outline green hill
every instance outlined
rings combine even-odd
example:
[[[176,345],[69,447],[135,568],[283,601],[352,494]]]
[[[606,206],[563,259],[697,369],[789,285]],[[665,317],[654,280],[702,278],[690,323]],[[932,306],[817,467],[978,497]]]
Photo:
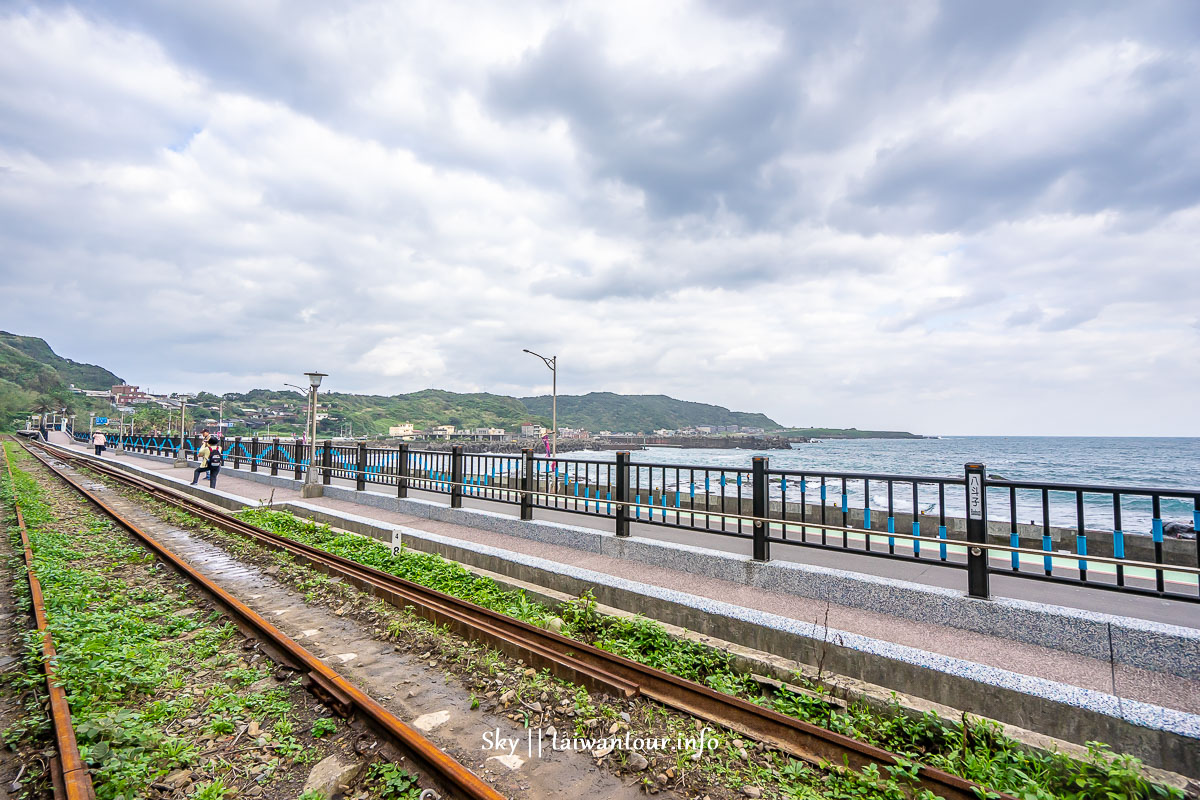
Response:
[[[321,432],[337,432],[346,423],[352,423],[355,435],[373,435],[386,434],[390,426],[411,423],[420,428],[449,423],[458,428],[498,427],[513,431],[526,421],[550,422],[533,416],[516,398],[486,393],[460,394],[442,390],[429,389],[411,393],[391,396],[365,395],[341,393],[324,393],[320,395],[321,411],[337,419],[321,426]],[[303,415],[303,401],[300,394],[259,389],[243,394],[232,393],[224,395],[227,416],[237,416],[236,407],[251,407],[261,409],[265,406],[283,405],[297,409]]]
[[[36,337],[21,336],[0,330],[0,345],[5,345],[37,363],[52,369],[63,382],[74,385],[79,389],[106,390],[112,386],[123,382],[118,376],[100,366],[78,362],[57,355],[43,339]],[[1,365],[5,356],[0,356]]]
[[[551,419],[550,397],[517,398],[487,393],[462,394],[432,389],[406,394],[387,396],[335,393],[321,394],[322,412],[338,419],[322,426],[322,432],[341,430],[345,423],[352,423],[355,435],[385,434],[390,426],[411,422],[419,429],[449,423],[458,428],[499,427],[515,433],[525,421],[549,426]],[[629,396],[608,393],[592,393],[579,396],[565,395],[558,398],[559,426],[601,430],[647,432],[663,428],[676,429],[699,425],[735,425],[759,427],[769,430],[779,428],[779,424],[762,414],[737,412],[718,406],[678,400],[663,395]],[[283,406],[303,412],[299,394],[255,389],[247,394],[225,394],[226,416],[237,416],[230,408]]]
[[[657,429],[669,429],[673,430],[701,425],[736,425],[774,430],[782,426],[763,414],[731,411],[724,407],[675,399],[664,395],[622,395],[606,392],[594,392],[584,395],[558,397],[558,419],[560,427],[582,428],[593,431],[608,430],[615,432],[650,432]],[[551,413],[551,396],[545,396],[519,398],[529,412],[548,418]]]
[[[16,426],[18,420],[23,421],[29,413],[67,409],[68,413],[87,414],[93,403],[89,398],[71,393],[68,389],[69,384],[88,389],[107,389],[122,380],[114,374],[98,366],[76,362],[59,356],[41,338],[20,336],[0,330],[0,429],[8,429]]]

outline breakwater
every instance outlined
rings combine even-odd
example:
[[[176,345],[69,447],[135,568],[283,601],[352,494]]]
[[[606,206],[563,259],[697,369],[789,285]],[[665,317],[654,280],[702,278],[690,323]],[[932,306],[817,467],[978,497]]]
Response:
[[[779,450],[790,450],[792,441],[812,441],[803,437],[757,436],[672,437],[662,436],[609,436],[596,440],[612,446],[598,449],[642,449],[646,447],[663,447],[687,449],[738,449],[756,451]]]

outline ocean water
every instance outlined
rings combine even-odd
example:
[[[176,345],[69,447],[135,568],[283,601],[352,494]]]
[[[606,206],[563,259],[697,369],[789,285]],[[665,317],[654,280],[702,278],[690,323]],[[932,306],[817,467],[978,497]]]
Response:
[[[962,477],[965,462],[984,462],[988,474],[1016,480],[1154,488],[1200,490],[1200,438],[1072,437],[948,437],[937,439],[896,439],[830,440],[796,445],[789,451],[657,448],[632,453],[633,462],[723,468],[749,468],[753,455],[769,456],[771,469],[823,472],[863,472],[938,477]],[[1150,498],[1127,496],[1122,498],[1122,530],[1149,533],[1152,518]],[[1112,496],[1084,494],[1085,526],[1110,530],[1114,524]],[[1076,523],[1075,495],[1071,493],[1051,493],[1051,524],[1073,527]],[[1024,523],[1041,521],[1041,492],[1018,492],[1017,520]],[[1162,519],[1193,524],[1192,501],[1162,498]],[[676,478],[673,469],[660,476],[655,470],[654,484],[689,491],[694,480],[685,473]],[[993,490],[989,495],[989,518],[1009,519],[1007,492]],[[912,485],[896,484],[892,507],[898,512],[912,511]],[[920,486],[917,506],[924,513],[937,513],[937,490],[932,487]],[[962,516],[965,503],[960,488],[946,490],[946,515]],[[847,485],[848,505],[861,508],[865,502],[862,483],[854,480]],[[871,483],[871,508],[887,509],[885,484]],[[827,503],[840,506],[840,482],[831,482]],[[601,461],[613,460],[613,454],[599,452],[568,455]],[[788,488],[789,502],[800,499],[794,480]],[[809,502],[819,501],[810,478]],[[730,483],[724,492],[733,495],[738,490]],[[779,484],[772,484],[772,495],[779,497]],[[709,492],[720,492],[710,484]]]

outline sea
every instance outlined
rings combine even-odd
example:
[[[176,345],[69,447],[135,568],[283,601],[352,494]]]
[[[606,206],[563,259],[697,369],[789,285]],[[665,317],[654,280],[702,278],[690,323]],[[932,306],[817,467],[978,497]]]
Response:
[[[820,472],[861,472],[938,477],[962,477],[964,464],[982,461],[988,474],[1011,480],[1200,491],[1200,438],[964,436],[921,439],[831,439],[794,445],[790,451],[768,450],[654,448],[631,453],[632,462],[733,469],[750,467],[752,456],[768,456],[771,469]],[[1127,495],[1122,498],[1122,530],[1150,532],[1152,508],[1149,498]],[[1085,526],[1111,530],[1113,523],[1112,495],[1084,494]],[[1051,524],[1072,527],[1077,523],[1074,493],[1051,493]],[[1018,492],[1017,521],[1041,523],[1041,493],[1037,491]],[[1162,519],[1194,525],[1193,501],[1163,497]],[[1010,519],[1007,492],[989,492],[989,518]],[[937,514],[937,488],[919,486],[918,510]],[[912,510],[911,484],[894,488],[893,508],[900,513]],[[963,517],[965,502],[960,488],[946,493],[946,515]],[[864,504],[863,483],[853,480],[847,484],[848,506],[861,508]],[[871,482],[871,507],[887,509],[886,485]],[[688,491],[688,477],[675,478],[672,470],[653,482]],[[827,503],[840,505],[840,483],[831,483]],[[612,460],[612,453],[570,453],[589,460]],[[789,503],[799,499],[795,480],[789,490]],[[770,491],[778,499],[781,487],[776,480]],[[810,488],[809,502],[819,501]]]

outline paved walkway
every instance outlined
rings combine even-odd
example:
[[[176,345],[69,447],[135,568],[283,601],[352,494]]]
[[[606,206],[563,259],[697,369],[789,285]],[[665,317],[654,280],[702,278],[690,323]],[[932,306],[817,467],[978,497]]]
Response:
[[[829,627],[1003,669],[1193,713],[1200,713],[1200,682],[1122,665],[1114,670],[1108,662],[944,626],[921,623],[881,613],[842,606],[587,552],[385,510],[322,496],[304,502],[433,533],[521,553],[817,624],[826,624],[826,614]],[[273,487],[250,480],[229,468],[221,470],[218,489],[254,501],[265,500],[273,494],[275,501],[301,500],[299,490]],[[193,467],[175,468],[170,463],[110,452],[105,456],[190,482]],[[1161,608],[1197,627],[1200,613],[1195,605],[1155,600],[1146,607],[1152,611]],[[1112,595],[1107,611],[1128,615],[1136,614],[1136,601],[1147,599]],[[582,525],[587,516],[539,511],[537,517]],[[643,525],[638,527],[658,534],[666,529]],[[514,514],[513,506],[500,506],[505,513]],[[829,565],[854,570],[843,562]],[[492,505],[474,502],[467,497],[467,505]],[[445,496],[433,496],[438,502],[446,502]],[[815,557],[807,563],[824,563]],[[1161,620],[1181,624],[1178,619]],[[805,556],[811,551],[796,549]],[[1185,606],[1178,611],[1169,606]]]

